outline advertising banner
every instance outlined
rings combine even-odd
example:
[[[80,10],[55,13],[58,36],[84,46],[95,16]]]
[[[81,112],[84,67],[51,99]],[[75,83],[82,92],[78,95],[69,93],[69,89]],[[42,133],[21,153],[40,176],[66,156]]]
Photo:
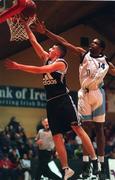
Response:
[[[44,89],[36,88],[19,87],[9,86],[0,86],[0,106],[8,106],[19,107],[23,107],[40,108],[45,108],[46,106],[46,94]]]

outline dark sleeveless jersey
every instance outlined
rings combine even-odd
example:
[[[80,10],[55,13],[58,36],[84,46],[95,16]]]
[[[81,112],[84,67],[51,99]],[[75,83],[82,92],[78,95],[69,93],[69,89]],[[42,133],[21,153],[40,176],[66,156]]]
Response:
[[[47,100],[49,100],[55,98],[56,98],[67,93],[68,91],[67,86],[66,88],[66,83],[65,76],[67,69],[68,66],[66,61],[63,59],[57,59],[57,60],[53,62],[50,60],[49,59],[46,63],[46,65],[51,64],[57,61],[60,61],[65,63],[66,65],[66,70],[64,72],[58,71],[53,72],[49,73],[44,73],[43,76],[43,84],[45,88],[46,92]]]

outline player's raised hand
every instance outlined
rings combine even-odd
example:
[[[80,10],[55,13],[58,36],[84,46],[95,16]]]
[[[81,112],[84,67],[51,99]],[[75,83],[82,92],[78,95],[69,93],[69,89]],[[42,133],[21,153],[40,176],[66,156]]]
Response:
[[[41,21],[41,22],[37,19],[35,23],[31,26],[32,30],[39,32],[41,34],[45,34],[46,30],[46,27],[44,21]]]
[[[9,59],[7,59],[4,64],[7,69],[12,69],[17,70],[18,68],[18,63],[14,62],[16,61],[12,61]]]

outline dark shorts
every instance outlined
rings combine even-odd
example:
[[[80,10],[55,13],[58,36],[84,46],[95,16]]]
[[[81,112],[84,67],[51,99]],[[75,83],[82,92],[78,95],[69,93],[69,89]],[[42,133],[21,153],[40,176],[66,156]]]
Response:
[[[71,130],[71,124],[75,122],[76,125],[80,125],[80,121],[79,123],[77,116],[77,112],[76,107],[71,97],[67,94],[62,96],[47,102],[47,115],[49,123],[49,126],[51,130],[53,135],[60,133],[64,134],[66,132]]]

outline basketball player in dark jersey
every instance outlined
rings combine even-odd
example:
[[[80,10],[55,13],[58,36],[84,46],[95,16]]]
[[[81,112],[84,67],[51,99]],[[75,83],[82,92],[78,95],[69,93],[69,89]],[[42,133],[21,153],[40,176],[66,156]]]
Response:
[[[86,133],[81,126],[80,119],[77,112],[74,102],[72,100],[71,96],[69,95],[69,91],[66,86],[65,74],[66,74],[68,68],[68,64],[67,63],[63,58],[64,57],[66,53],[66,49],[63,45],[57,44],[53,45],[53,47],[49,49],[49,52],[46,52],[42,47],[37,41],[34,35],[28,26],[24,23],[26,31],[28,35],[30,41],[38,56],[43,61],[45,65],[44,65],[40,67],[36,66],[32,66],[20,64],[10,60],[5,63],[6,67],[10,69],[19,70],[35,74],[43,74],[43,83],[45,87],[46,91],[47,99],[47,115],[49,123],[49,126],[52,132],[53,137],[55,144],[56,150],[58,154],[62,166],[63,172],[63,179],[66,180],[71,177],[74,173],[74,171],[68,166],[68,162],[66,149],[65,147],[63,138],[63,134],[72,129],[81,139],[84,147],[85,147],[88,153],[89,153],[96,170],[95,173],[96,174],[98,173],[97,164],[97,158],[93,147],[89,137]]]

